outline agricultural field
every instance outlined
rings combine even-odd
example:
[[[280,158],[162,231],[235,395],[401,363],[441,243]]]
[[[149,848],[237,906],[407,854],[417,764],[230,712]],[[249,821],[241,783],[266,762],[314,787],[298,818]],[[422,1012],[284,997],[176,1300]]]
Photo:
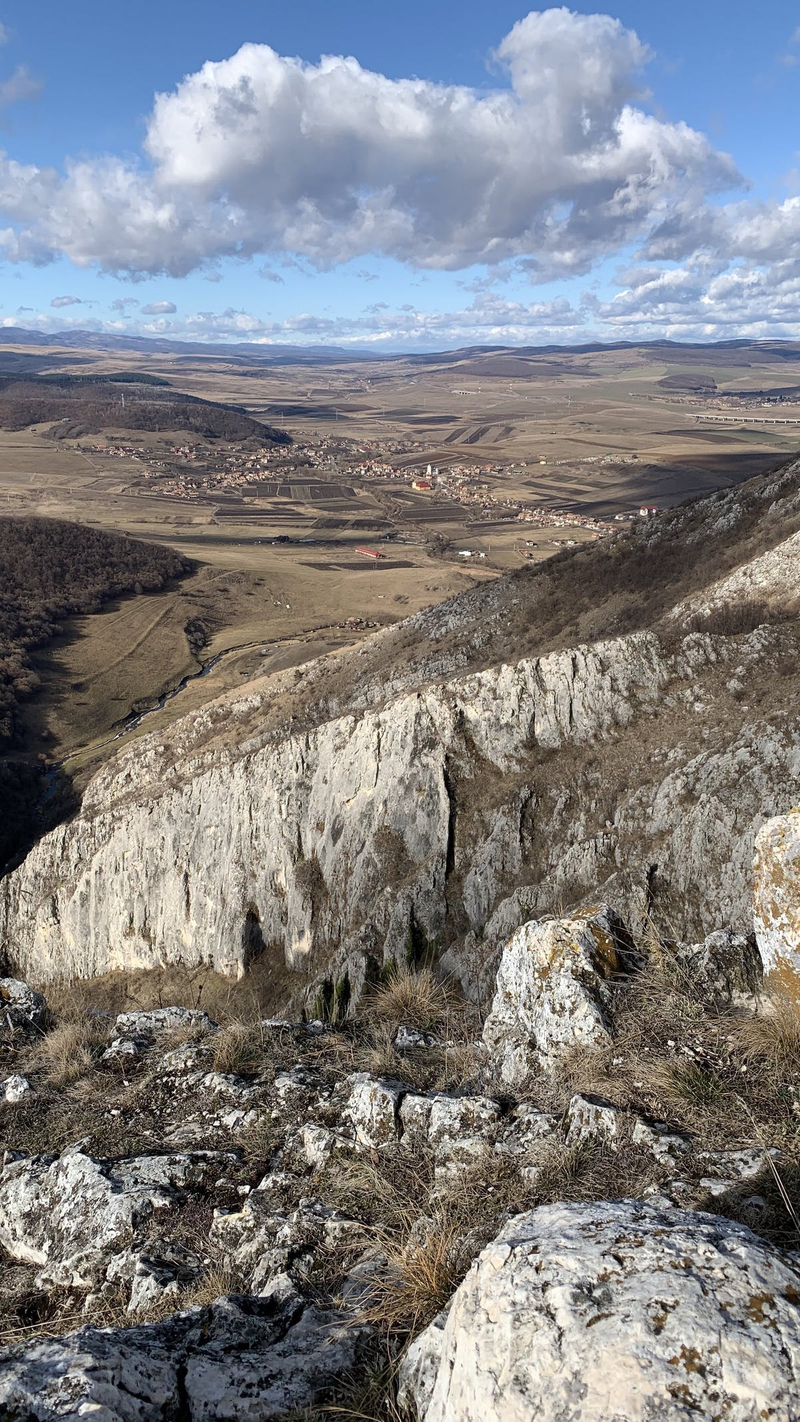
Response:
[[[45,421],[0,431],[0,512],[67,519],[168,544],[196,564],[190,576],[161,593],[135,595],[65,625],[61,635],[34,656],[44,690],[28,704],[29,736],[80,780],[113,748],[266,671],[299,664],[489,577],[550,555],[563,545],[603,536],[645,504],[661,507],[747,478],[791,454],[800,444],[800,346],[765,344],[734,347],[656,347],[554,352],[466,351],[437,356],[285,363],[260,346],[247,355],[47,350],[35,352],[36,371],[122,380],[128,393],[138,374],[185,395],[234,407],[293,440],[284,446],[251,438],[245,420],[237,444],[212,431],[128,428],[122,399],[111,401],[115,426]],[[0,350],[0,376],[20,369],[20,349]]]

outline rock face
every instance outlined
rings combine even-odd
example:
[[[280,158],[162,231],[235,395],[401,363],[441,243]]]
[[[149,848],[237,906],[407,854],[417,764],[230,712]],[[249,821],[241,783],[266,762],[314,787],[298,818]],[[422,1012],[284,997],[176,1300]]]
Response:
[[[776,976],[787,991],[800,1003],[800,809],[770,819],[761,828],[755,842],[754,876],[754,914],[756,938],[765,971]]]
[[[406,1389],[424,1422],[561,1422],[569,1417],[587,1422],[635,1422],[724,1417],[727,1422],[753,1422],[757,1417],[792,1422],[800,1384],[800,1265],[767,1246],[744,1227],[714,1216],[623,1201],[547,1206],[513,1219],[478,1259],[454,1296],[445,1325],[438,1321],[416,1344],[407,1365]]]
[[[211,710],[171,729],[169,742],[145,740],[101,771],[88,788],[79,817],[43,838],[20,867],[0,882],[0,939],[20,972],[38,981],[66,974],[82,977],[179,961],[237,974],[262,951],[284,961],[300,985],[314,973],[348,974],[356,991],[367,961],[402,957],[411,925],[430,943],[452,944],[452,967],[471,993],[489,991],[496,941],[486,927],[501,903],[516,889],[510,927],[604,889],[634,923],[643,917],[654,864],[671,923],[693,935],[732,919],[749,892],[753,834],[765,807],[788,809],[789,787],[800,773],[800,731],[793,721],[742,725],[742,708],[724,687],[734,669],[753,676],[773,650],[768,627],[730,647],[722,639],[693,633],[669,656],[649,632],[494,668],[299,732],[290,728],[240,745],[203,749],[202,724],[215,725]],[[658,738],[673,738],[676,714],[687,730],[665,765]],[[693,706],[715,704],[713,737],[704,738]],[[601,767],[605,746],[615,768],[611,779]]]
[[[368,1331],[347,1324],[343,1316],[306,1305],[286,1278],[277,1280],[262,1297],[226,1296],[207,1308],[187,1310],[167,1322],[123,1330],[86,1328],[74,1335],[25,1344],[4,1354],[0,1383],[0,1416],[45,1422],[92,1416],[107,1422],[162,1422],[180,1418],[187,1422],[265,1422],[321,1402],[334,1384],[353,1370],[367,1352]]]
[[[499,965],[492,1008],[484,1026],[483,1039],[502,1078],[509,1085],[521,1085],[532,1072],[553,1070],[567,1049],[577,1046],[604,1046],[610,1042],[607,1011],[610,1001],[610,980],[625,971],[624,924],[611,909],[604,907],[575,919],[525,924],[506,945]]]
[[[302,997],[308,980],[328,976],[357,990],[368,967],[403,956],[408,935],[448,951],[448,968],[485,1002],[499,947],[522,922],[599,894],[618,905],[634,927],[656,914],[673,937],[696,941],[721,922],[735,924],[750,896],[754,834],[766,816],[789,811],[800,770],[800,727],[791,711],[799,649],[793,624],[763,622],[741,635],[684,630],[690,608],[740,596],[726,575],[748,566],[766,598],[775,587],[762,577],[765,548],[792,561],[800,507],[799,465],[631,532],[634,583],[643,558],[653,570],[647,583],[663,588],[655,625],[621,635],[606,633],[635,602],[614,552],[575,550],[575,569],[597,578],[598,598],[579,620],[585,640],[570,644],[575,588],[552,626],[533,627],[549,572],[499,581],[375,635],[359,651],[309,664],[295,693],[282,673],[243,695],[225,697],[123,753],[93,777],[76,818],[46,836],[0,885],[0,950],[31,981],[181,963],[208,963],[233,976],[265,952]]]

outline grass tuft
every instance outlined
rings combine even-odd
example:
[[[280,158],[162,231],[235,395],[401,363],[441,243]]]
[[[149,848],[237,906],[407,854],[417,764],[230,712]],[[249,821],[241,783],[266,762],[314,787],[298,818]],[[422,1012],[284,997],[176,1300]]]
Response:
[[[427,967],[417,972],[410,968],[398,968],[387,983],[375,988],[366,1000],[365,1007],[370,1016],[380,1022],[396,1028],[402,1024],[424,1031],[434,1029],[446,1019],[449,1005],[447,991]]]

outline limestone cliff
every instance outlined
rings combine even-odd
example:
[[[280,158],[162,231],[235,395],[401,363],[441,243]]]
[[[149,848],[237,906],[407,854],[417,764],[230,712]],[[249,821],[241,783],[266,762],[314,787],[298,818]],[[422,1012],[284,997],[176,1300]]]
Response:
[[[754,584],[773,594],[775,581],[745,572],[769,550],[779,566],[797,530],[799,464],[781,473],[667,516],[660,529],[637,530],[617,547],[591,550],[592,562],[563,559],[537,577],[505,579],[372,638],[362,651],[312,664],[298,683],[284,673],[244,696],[229,696],[120,755],[93,778],[77,818],[48,835],[0,886],[0,936],[19,975],[38,981],[183,960],[237,974],[259,953],[271,953],[304,981],[348,970],[356,984],[369,965],[434,940],[473,993],[486,990],[497,931],[592,895],[599,885],[635,923],[652,912],[678,935],[694,935],[740,919],[748,901],[753,838],[763,819],[792,807],[800,766],[800,735],[793,709],[798,647],[795,621],[765,605],[751,631],[688,631],[672,613],[713,587],[712,606]],[[652,605],[649,626],[570,645],[571,629],[588,632],[591,618],[625,628],[635,600],[621,592],[645,550],[651,558],[639,603]],[[607,588],[589,609],[585,596],[589,573]],[[562,636],[554,637],[554,591],[560,584]]]

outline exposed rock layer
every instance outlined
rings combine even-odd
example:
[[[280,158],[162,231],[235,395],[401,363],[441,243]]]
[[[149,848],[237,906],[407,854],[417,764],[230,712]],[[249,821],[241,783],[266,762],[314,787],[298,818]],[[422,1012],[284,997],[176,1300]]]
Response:
[[[790,809],[800,768],[800,732],[790,710],[799,652],[794,624],[764,625],[738,635],[641,631],[552,652],[485,664],[498,657],[522,615],[520,583],[512,578],[376,636],[358,655],[311,664],[302,706],[283,675],[267,680],[259,692],[224,699],[172,727],[163,740],[147,737],[102,770],[89,785],[79,817],[45,837],[0,887],[0,937],[19,972],[34,980],[153,966],[178,960],[236,974],[265,950],[303,979],[348,972],[356,988],[370,957],[380,961],[434,940],[475,995],[490,992],[497,946],[522,922],[602,890],[637,927],[648,914],[662,915],[674,936],[700,936],[721,921],[738,922],[750,897],[753,837],[766,816]],[[760,572],[794,534],[798,507],[798,475],[790,470],[747,495],[728,494],[635,536],[652,541],[653,580],[668,583],[679,551],[696,584],[705,549],[754,524],[777,547],[757,554]],[[412,667],[405,647],[411,634],[422,647]],[[724,583],[708,568],[715,604]],[[693,560],[678,545],[704,542]]]

